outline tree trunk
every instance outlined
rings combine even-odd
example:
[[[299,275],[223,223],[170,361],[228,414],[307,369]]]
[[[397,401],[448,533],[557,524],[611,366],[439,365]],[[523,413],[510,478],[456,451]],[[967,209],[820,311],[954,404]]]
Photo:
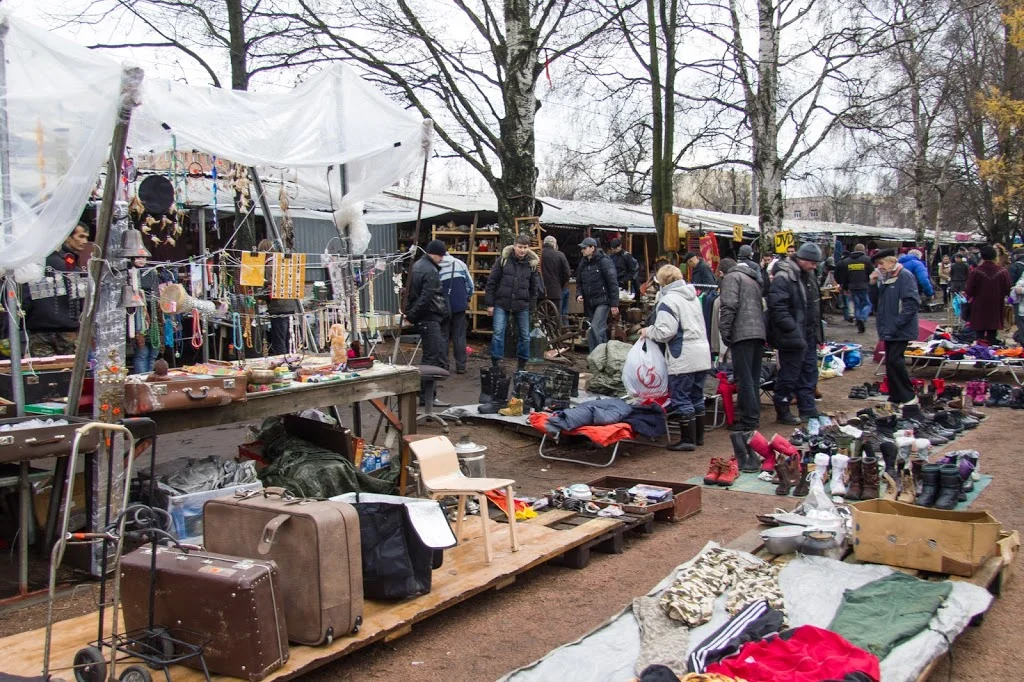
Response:
[[[249,81],[249,75],[248,71],[244,20],[242,4],[242,0],[225,0],[228,18],[229,32],[229,57],[233,90],[247,90]]]
[[[531,24],[531,11],[529,0],[506,0],[504,6],[507,57],[505,86],[503,96],[505,115],[500,121],[500,135],[499,157],[503,175],[497,183],[499,223],[503,243],[512,243],[515,218],[534,216],[536,211],[535,193],[537,174],[535,159],[535,119],[539,104],[535,94],[536,83],[542,67],[538,62],[538,32]]]
[[[651,193],[652,215],[655,226],[659,247],[659,254],[664,251],[664,237],[665,223],[664,216],[666,209],[663,199],[663,178],[665,141],[663,137],[665,116],[662,106],[662,96],[663,84],[661,80],[660,58],[658,47],[658,17],[654,0],[646,0],[648,25],[649,67],[651,82],[652,125],[652,154]]]
[[[755,143],[753,161],[758,193],[756,197],[763,250],[774,249],[774,235],[782,227],[783,211],[782,188],[783,171],[778,154],[778,126],[776,114],[778,91],[778,30],[775,22],[776,8],[773,0],[758,0],[759,19],[758,80],[753,110],[751,114],[751,125]]]

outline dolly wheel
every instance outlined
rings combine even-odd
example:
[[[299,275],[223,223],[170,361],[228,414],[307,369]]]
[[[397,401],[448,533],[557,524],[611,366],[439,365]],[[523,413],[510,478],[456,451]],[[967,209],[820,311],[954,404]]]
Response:
[[[119,682],[152,682],[152,678],[150,672],[144,667],[137,665],[132,665],[125,668],[121,673],[119,677]]]
[[[74,676],[77,682],[105,682],[107,669],[106,661],[98,647],[88,647],[78,651],[73,659],[74,671]]]

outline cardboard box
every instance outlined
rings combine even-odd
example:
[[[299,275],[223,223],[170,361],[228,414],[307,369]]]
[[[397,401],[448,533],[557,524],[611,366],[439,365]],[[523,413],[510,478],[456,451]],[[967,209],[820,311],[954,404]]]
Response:
[[[854,528],[853,538],[855,558],[860,561],[968,577],[998,551],[996,542],[1000,539],[1001,524],[986,511],[946,511],[879,499],[852,504]]]

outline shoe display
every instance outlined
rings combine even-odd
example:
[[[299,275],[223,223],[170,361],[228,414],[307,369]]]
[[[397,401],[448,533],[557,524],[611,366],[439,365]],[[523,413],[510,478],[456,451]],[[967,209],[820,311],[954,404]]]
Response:
[[[740,472],[756,473],[761,470],[761,462],[759,456],[747,444],[748,437],[746,433],[742,432],[730,432],[730,438],[734,453],[734,457],[738,462]]]
[[[720,461],[720,468],[717,480],[717,485],[725,487],[732,485],[739,476],[739,463],[735,457],[725,461]]]
[[[754,431],[746,443],[754,452],[763,458],[759,469],[763,472],[774,472],[776,465],[776,455],[769,442],[760,432]]]
[[[878,499],[880,492],[880,486],[878,464],[878,457],[863,456],[862,458],[861,471],[861,492],[859,498],[861,500],[867,500]]]
[[[848,396],[851,399],[862,399],[860,400],[868,399],[869,395],[868,389],[862,385],[854,385],[850,390]]]
[[[498,410],[498,413],[504,416],[523,416],[523,401],[519,398],[512,397],[514,398],[509,399],[507,407]]]
[[[722,459],[715,457],[717,458],[710,458],[708,470],[703,479],[703,483],[706,485],[716,485],[722,472]]]

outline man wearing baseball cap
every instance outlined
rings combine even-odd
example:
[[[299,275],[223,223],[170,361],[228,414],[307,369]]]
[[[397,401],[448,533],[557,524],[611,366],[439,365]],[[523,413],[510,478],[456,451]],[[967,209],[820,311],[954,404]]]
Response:
[[[770,287],[767,304],[769,313],[768,341],[777,349],[779,369],[773,396],[778,423],[795,425],[818,414],[815,405],[815,392],[818,376],[817,347],[823,338],[819,288],[815,271],[822,258],[821,250],[816,244],[807,242],[800,245],[793,256],[780,260]],[[790,402],[796,396],[800,419],[790,412]]]
[[[596,240],[588,236],[579,245],[583,254],[576,270],[577,300],[583,303],[585,315],[590,321],[590,328],[587,335],[588,350],[592,351],[598,346],[607,341],[607,325],[609,314],[618,314],[618,286],[615,267],[611,259],[599,248]]]

